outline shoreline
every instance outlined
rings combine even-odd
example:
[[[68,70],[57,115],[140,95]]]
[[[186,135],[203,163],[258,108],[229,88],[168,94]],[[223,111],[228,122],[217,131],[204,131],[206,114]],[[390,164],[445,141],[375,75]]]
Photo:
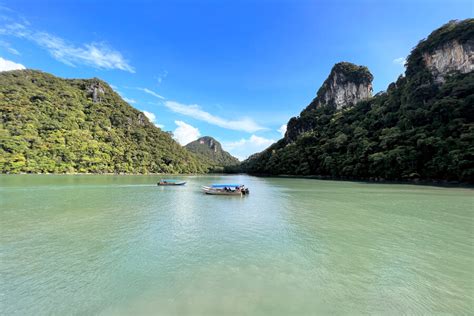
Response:
[[[287,175],[283,174],[279,175],[257,174],[239,173],[186,173],[182,174],[166,173],[146,173],[148,174],[140,173],[10,173],[0,173],[0,176],[7,175],[29,175],[33,176],[37,175],[58,176],[92,176],[96,175],[111,176],[162,176],[160,177],[169,176],[221,176],[244,175],[255,177],[268,178],[308,179],[332,181],[357,182],[371,184],[401,184],[422,185],[426,185],[442,187],[454,187],[474,189],[474,184],[472,183],[453,181],[430,179],[389,180],[381,178],[364,179],[352,178],[343,178],[326,176],[308,175],[307,176],[301,175]]]
[[[300,175],[283,175],[285,174],[278,175],[256,174],[246,174],[248,175],[258,177],[279,178],[302,179],[306,179],[323,180],[334,181],[357,182],[371,184],[402,184],[423,185],[427,185],[445,187],[456,187],[469,188],[474,189],[474,184],[465,182],[443,180],[429,179],[417,179],[395,180],[389,180],[381,178],[363,179],[365,178],[354,178],[332,177],[328,176],[306,175],[308,176]]]
[[[7,175],[30,175],[34,176],[37,175],[60,176],[86,176],[93,175],[116,176],[191,176],[212,175],[223,175],[221,176],[230,175],[234,175],[229,173],[179,173],[181,174],[175,173],[0,173],[0,176]],[[245,173],[240,173],[243,174]]]

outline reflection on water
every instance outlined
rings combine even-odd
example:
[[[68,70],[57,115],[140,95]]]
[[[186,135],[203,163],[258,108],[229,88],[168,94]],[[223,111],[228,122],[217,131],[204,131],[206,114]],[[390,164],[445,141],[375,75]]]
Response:
[[[404,185],[373,184],[295,179],[258,178],[245,176],[210,176],[178,177],[189,182],[184,187],[158,187],[154,176],[0,176],[0,274],[1,314],[103,314],[107,315],[146,314],[300,314],[321,313],[430,314],[437,313],[468,314],[473,311],[474,271],[473,190],[467,189]],[[216,182],[240,182],[251,188],[251,194],[245,197],[207,196],[200,192],[200,186]]]

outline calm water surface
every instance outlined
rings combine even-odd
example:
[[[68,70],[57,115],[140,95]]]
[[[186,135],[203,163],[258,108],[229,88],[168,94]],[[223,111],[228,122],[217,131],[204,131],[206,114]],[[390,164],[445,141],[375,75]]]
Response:
[[[156,314],[165,315],[205,315],[240,314],[246,315],[345,314],[473,314],[474,308],[474,191],[470,189],[388,184],[373,184],[295,179],[274,179],[243,176],[214,176],[178,177],[189,182],[185,187],[157,187],[155,176],[0,176],[0,315],[67,315],[71,314],[130,315]],[[199,190],[200,186],[218,182],[246,183],[252,191],[249,197],[204,196]]]

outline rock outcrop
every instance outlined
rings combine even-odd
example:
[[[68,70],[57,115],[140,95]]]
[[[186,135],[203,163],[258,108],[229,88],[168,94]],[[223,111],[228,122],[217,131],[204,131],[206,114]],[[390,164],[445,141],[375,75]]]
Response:
[[[334,65],[328,77],[318,91],[316,97],[307,108],[302,111],[299,117],[292,117],[288,123],[285,138],[288,142],[294,141],[300,134],[313,129],[316,123],[313,119],[315,115],[311,113],[319,108],[325,107],[338,110],[351,106],[363,100],[366,100],[372,97],[372,84],[373,76],[366,66],[360,66],[347,62],[341,62]]]
[[[93,82],[90,85],[87,90],[90,95],[92,98],[94,103],[97,103],[101,101],[101,94],[102,96],[105,92],[105,91],[101,84],[98,80],[94,80],[93,78]]]
[[[365,66],[359,66],[346,62],[341,62],[334,65],[328,78],[327,78],[318,92],[317,97],[317,105],[332,105],[339,109],[343,107],[355,104],[359,101],[369,99],[372,95],[372,84],[373,76]]]
[[[430,71],[434,77],[436,82],[444,82],[446,76],[454,72],[467,73],[474,70],[474,39],[461,44],[457,40],[453,40],[446,43],[432,52],[423,52],[423,59],[426,66]]]
[[[462,21],[454,20],[449,22],[434,31],[425,39],[419,42],[417,46],[412,51],[407,59],[406,77],[409,78],[417,77],[421,80],[427,73],[431,75],[432,81],[437,84],[444,83],[448,76],[459,73],[464,74],[474,71],[474,19],[460,20]]]

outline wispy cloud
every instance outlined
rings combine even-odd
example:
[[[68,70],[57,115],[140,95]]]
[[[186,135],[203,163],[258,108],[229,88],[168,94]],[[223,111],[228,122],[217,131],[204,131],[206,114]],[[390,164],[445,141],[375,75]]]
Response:
[[[147,88],[137,88],[137,89],[153,96],[162,100],[166,99],[165,98],[157,93]]]
[[[175,121],[175,123],[178,127],[174,130],[173,135],[174,139],[178,141],[183,146],[199,138],[200,134],[200,133],[199,129],[182,121]]]
[[[5,11],[10,13],[14,13],[15,11],[3,5],[3,1],[1,2],[0,3],[0,11]]]
[[[195,104],[191,105],[187,105],[183,104],[173,101],[165,101],[164,104],[167,108],[174,112],[191,117],[195,119],[203,121],[213,125],[228,129],[235,130],[243,131],[251,133],[257,131],[265,129],[265,128],[259,125],[250,118],[245,118],[237,120],[230,120],[219,117],[202,110],[199,106]]]
[[[16,55],[20,55],[19,51],[14,48],[10,45],[11,44],[5,41],[1,40],[0,41],[0,47],[4,49],[10,53]]]
[[[275,142],[275,140],[262,137],[251,134],[250,138],[246,139],[242,138],[241,140],[233,142],[222,142],[222,145],[225,150],[229,151],[232,155],[236,157],[240,160],[244,160],[250,155],[254,153],[259,152],[263,150]]]
[[[156,115],[153,113],[143,110],[142,111],[144,114],[149,120],[152,123],[157,127],[162,128],[164,128],[164,125],[160,124],[159,125],[156,121]]]
[[[287,124],[283,124],[283,126],[282,124],[278,130],[277,130],[282,136],[283,137],[284,137],[287,130]]]
[[[25,69],[25,66],[21,64],[5,59],[1,57],[0,58],[0,73],[1,71],[5,71],[16,70]]]
[[[398,57],[400,58],[397,58],[392,61],[393,63],[398,65],[405,66],[406,60],[406,58],[402,57]]]
[[[199,105],[194,104],[190,105],[186,105],[175,101],[166,100],[166,98],[147,88],[135,88],[149,94],[161,100],[165,106],[173,112],[188,116],[201,121],[227,129],[243,131],[251,133],[257,131],[267,129],[259,125],[250,118],[245,118],[237,120],[230,120],[219,117],[209,113],[201,109]]]
[[[134,73],[134,69],[122,55],[121,53],[115,50],[103,42],[94,42],[82,44],[78,46],[71,43],[62,38],[43,31],[37,31],[31,28],[28,24],[24,23],[13,22],[6,25],[0,26],[0,35],[9,35],[28,40],[35,43],[42,48],[48,51],[52,57],[61,62],[70,66],[85,65],[101,69],[117,69],[129,72]]]

